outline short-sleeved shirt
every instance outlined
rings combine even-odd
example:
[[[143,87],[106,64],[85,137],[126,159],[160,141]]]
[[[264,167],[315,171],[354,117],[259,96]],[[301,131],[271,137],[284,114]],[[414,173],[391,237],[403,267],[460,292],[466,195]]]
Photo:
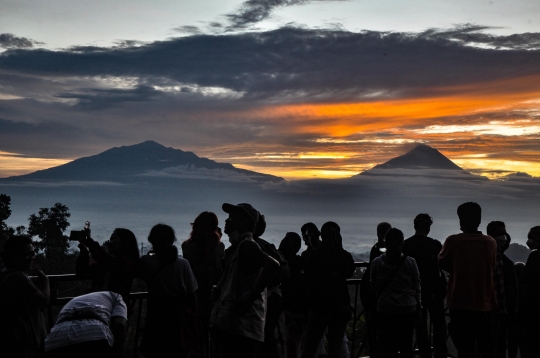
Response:
[[[92,341],[107,340],[111,348],[114,343],[114,337],[109,326],[112,317],[121,317],[127,320],[127,308],[120,294],[114,293],[110,291],[101,291],[79,296],[67,303],[61,311],[55,324],[45,342],[45,351],[80,343]],[[89,318],[77,319],[76,318],[81,316]],[[97,314],[98,318],[91,318]]]
[[[486,312],[499,309],[494,283],[495,267],[497,256],[497,246],[495,241],[492,237],[479,233],[464,233],[448,236],[439,255],[439,264],[442,270],[450,272],[450,277],[447,289],[447,304],[450,309],[456,309]]]
[[[42,343],[46,336],[46,329],[43,316],[39,308],[30,301],[37,288],[32,284],[29,277],[21,271],[11,271],[4,269],[0,275],[0,340],[14,340],[36,347],[41,347]]]

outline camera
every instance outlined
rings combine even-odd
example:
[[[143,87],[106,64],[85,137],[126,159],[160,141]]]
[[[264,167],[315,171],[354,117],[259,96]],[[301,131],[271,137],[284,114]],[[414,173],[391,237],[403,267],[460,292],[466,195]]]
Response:
[[[90,222],[86,220],[85,225],[83,230],[72,230],[70,233],[69,240],[72,241],[84,241],[88,238],[90,237]]]

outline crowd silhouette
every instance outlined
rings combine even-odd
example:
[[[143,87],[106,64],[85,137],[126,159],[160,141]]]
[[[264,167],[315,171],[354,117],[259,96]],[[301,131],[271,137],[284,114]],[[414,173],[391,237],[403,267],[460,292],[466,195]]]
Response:
[[[128,229],[118,228],[113,231],[110,240],[101,245],[92,239],[89,228],[80,239],[76,273],[92,275],[92,286],[88,293],[74,298],[62,308],[51,331],[47,333],[42,311],[49,303],[51,295],[47,275],[33,267],[35,250],[30,236],[12,235],[0,251],[5,266],[0,273],[0,357],[121,357],[128,321],[131,315],[129,298],[133,281],[137,277],[146,283],[148,295],[140,353],[146,357],[287,358],[349,357],[347,330],[352,314],[348,282],[357,270],[352,255],[344,249],[339,225],[329,220],[320,227],[310,222],[301,226],[300,233],[287,232],[277,247],[262,238],[266,228],[266,218],[247,202],[236,205],[225,203],[221,209],[228,214],[223,231],[231,245],[226,250],[216,213],[204,211],[194,219],[189,237],[181,243],[181,255],[175,244],[178,240],[173,227],[160,223],[151,228],[148,239],[152,249],[140,258],[136,236]],[[503,221],[490,221],[484,234],[478,230],[483,219],[480,204],[468,201],[457,208],[460,233],[447,237],[443,243],[428,236],[434,221],[427,213],[419,213],[413,220],[415,235],[405,239],[402,231],[385,221],[376,226],[377,240],[370,252],[369,264],[362,277],[361,300],[366,313],[368,353],[372,357],[413,357],[414,341],[421,357],[449,357],[447,338],[448,332],[460,358],[479,357],[540,357],[540,225],[530,229],[526,243],[532,251],[526,263],[514,262],[504,254],[512,241]],[[282,337],[280,350],[276,339],[277,330]]]

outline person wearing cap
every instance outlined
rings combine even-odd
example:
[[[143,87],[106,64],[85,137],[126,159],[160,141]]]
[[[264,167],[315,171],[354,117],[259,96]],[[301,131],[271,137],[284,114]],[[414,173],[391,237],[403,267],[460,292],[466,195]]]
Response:
[[[423,306],[420,319],[415,326],[416,335],[421,357],[431,357],[431,345],[428,337],[427,324],[427,314],[429,311],[430,321],[433,325],[433,344],[435,352],[435,358],[440,358],[447,357],[446,334],[447,336],[446,320],[444,310],[444,298],[445,278],[443,277],[438,264],[438,256],[442,248],[442,244],[438,241],[428,236],[433,220],[427,213],[421,213],[416,216],[413,222],[415,231],[414,235],[404,241],[402,249],[402,253],[415,259],[420,273],[421,283],[421,301]]]
[[[221,209],[230,215],[225,222],[224,232],[228,235],[231,245],[225,252],[223,263],[223,273],[214,290],[213,294],[216,300],[210,319],[210,327],[214,329],[215,337],[217,341],[217,355],[223,358],[255,357],[258,344],[264,341],[264,333],[267,295],[266,288],[269,282],[279,270],[279,263],[261,250],[259,246],[253,239],[253,233],[259,218],[259,212],[249,204],[244,203],[236,205],[224,203]]]

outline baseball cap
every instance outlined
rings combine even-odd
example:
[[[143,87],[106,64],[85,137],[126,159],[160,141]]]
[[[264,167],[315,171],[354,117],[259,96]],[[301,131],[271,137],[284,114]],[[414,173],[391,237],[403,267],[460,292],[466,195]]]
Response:
[[[242,203],[235,205],[227,203],[224,203],[222,206],[223,211],[230,214],[230,213],[235,212],[240,212],[248,215],[248,217],[252,219],[254,223],[257,223],[259,218],[259,212],[251,205],[247,203]]]

